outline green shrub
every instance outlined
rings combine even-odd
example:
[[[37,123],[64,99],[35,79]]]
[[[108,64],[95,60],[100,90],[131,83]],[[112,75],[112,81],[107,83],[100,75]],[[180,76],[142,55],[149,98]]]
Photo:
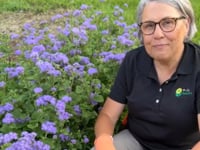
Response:
[[[1,48],[5,49],[5,52],[1,52],[0,77],[0,138],[0,148],[9,150],[14,149],[21,149],[25,147],[42,150],[53,149],[87,150],[92,146],[94,138],[94,132],[93,128],[95,120],[104,100],[108,94],[116,74],[117,70],[127,51],[138,45],[136,28],[138,27],[134,24],[127,24],[123,17],[124,13],[124,9],[130,9],[127,4],[113,8],[113,12],[110,16],[103,12],[91,9],[91,6],[82,4],[80,8],[52,16],[51,20],[42,20],[39,24],[29,23],[24,24],[23,33],[12,33],[10,36],[10,45],[5,41],[0,44]]]

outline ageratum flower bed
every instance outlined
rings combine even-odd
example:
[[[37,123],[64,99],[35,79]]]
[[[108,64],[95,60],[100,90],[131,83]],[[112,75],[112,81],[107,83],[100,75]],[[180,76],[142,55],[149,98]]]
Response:
[[[107,14],[99,10],[95,10],[90,6],[83,4],[79,9],[67,11],[62,14],[57,14],[51,17],[51,20],[43,20],[38,24],[31,22],[24,24],[23,32],[19,33],[12,33],[7,43],[1,42],[0,47],[7,52],[0,52],[0,121],[0,149],[13,150],[75,150],[87,150],[92,146],[94,138],[94,133],[93,126],[98,113],[107,95],[115,77],[118,68],[124,57],[126,52],[138,45],[136,28],[138,27],[135,23],[128,25],[124,20],[123,15],[124,9],[128,9],[128,5],[119,6],[113,7],[113,14]]]

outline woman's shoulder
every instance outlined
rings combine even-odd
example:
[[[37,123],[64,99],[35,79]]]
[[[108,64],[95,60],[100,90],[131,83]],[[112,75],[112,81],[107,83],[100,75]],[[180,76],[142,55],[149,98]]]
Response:
[[[191,49],[191,48],[199,52],[200,52],[200,45],[198,45],[198,44],[191,41],[189,41],[184,44],[188,45],[186,46]]]
[[[130,59],[131,58],[139,57],[140,56],[141,58],[141,55],[145,55],[146,52],[144,46],[140,46],[138,47],[133,49],[127,52],[126,57]]]

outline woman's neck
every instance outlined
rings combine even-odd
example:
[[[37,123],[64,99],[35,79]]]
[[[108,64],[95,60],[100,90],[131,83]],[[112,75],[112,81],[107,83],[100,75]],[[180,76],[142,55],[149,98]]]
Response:
[[[154,60],[154,63],[155,69],[157,73],[158,79],[160,83],[161,84],[170,79],[172,75],[176,72],[178,66],[182,55],[177,59],[176,59],[165,61],[158,61]]]

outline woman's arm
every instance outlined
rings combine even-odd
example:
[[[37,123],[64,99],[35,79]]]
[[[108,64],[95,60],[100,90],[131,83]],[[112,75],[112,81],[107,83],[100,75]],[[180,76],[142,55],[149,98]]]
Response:
[[[111,99],[112,98],[107,98],[107,99],[103,107],[98,116],[97,120],[95,124],[95,132],[96,138],[94,143],[95,147],[95,150],[107,150],[107,149],[111,150],[115,150],[112,137],[116,123],[118,119],[124,108],[124,104],[119,103]]]
[[[103,134],[107,134],[112,136],[115,126],[115,125],[119,118],[124,108],[124,104],[119,103],[115,101],[108,97],[103,107],[98,116],[97,120],[95,124],[95,132],[96,138]]]

